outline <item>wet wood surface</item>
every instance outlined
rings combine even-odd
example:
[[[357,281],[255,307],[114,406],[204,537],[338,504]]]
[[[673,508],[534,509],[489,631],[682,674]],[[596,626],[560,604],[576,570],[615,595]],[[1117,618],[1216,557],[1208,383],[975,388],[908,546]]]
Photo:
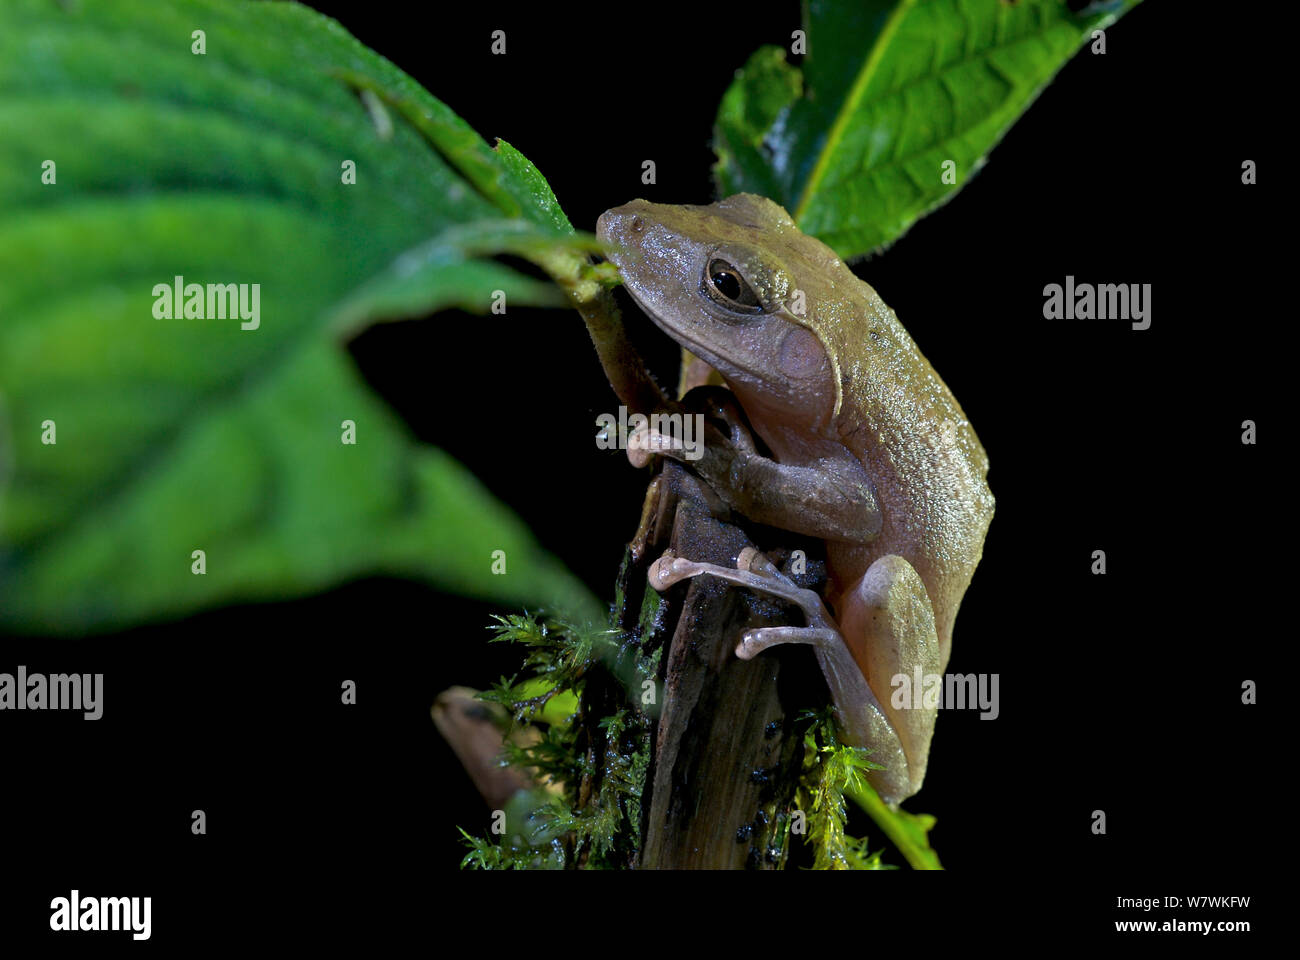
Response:
[[[785,605],[714,578],[699,577],[674,586],[660,598],[646,583],[646,569],[669,548],[678,556],[733,567],[745,546],[760,546],[781,567],[787,548],[754,543],[747,531],[720,518],[726,511],[707,487],[676,463],[668,462],[649,488],[640,526],[621,578],[623,628],[634,632],[644,651],[660,648],[659,689],[651,766],[642,800],[642,843],[638,866],[654,869],[777,869],[784,864],[787,823],[803,753],[794,722],[802,708],[819,706],[827,696],[811,650],[793,645],[772,649],[747,662],[733,653],[746,629],[803,622],[800,614]],[[816,588],[824,569],[814,558],[800,584]]]

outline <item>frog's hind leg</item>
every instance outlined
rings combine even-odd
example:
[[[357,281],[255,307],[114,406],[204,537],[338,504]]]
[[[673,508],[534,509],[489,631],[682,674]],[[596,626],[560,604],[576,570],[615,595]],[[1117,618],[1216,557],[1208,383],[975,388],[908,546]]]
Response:
[[[839,623],[854,658],[885,712],[891,728],[906,757],[907,783],[903,797],[916,793],[922,785],[938,711],[937,698],[932,696],[927,706],[924,687],[943,675],[932,602],[920,576],[905,558],[891,554],[877,558],[859,580],[843,595],[839,607]],[[916,689],[918,675],[923,689]]]
[[[752,548],[742,552],[736,569],[664,555],[653,564],[649,573],[652,586],[661,592],[681,580],[702,575],[714,576],[797,605],[807,618],[807,626],[762,627],[746,632],[735,650],[737,657],[748,660],[769,647],[785,643],[811,644],[836,706],[843,743],[869,748],[871,761],[884,765],[884,770],[873,770],[868,778],[887,803],[896,803],[919,790],[925,767],[925,752],[920,755],[919,762],[909,762],[912,750],[906,750],[891,717],[873,691],[845,639],[847,633],[865,628],[874,631],[864,641],[869,648],[887,637],[892,622],[888,614],[889,590],[880,593],[879,577],[864,576],[857,586],[868,591],[860,598],[856,593],[848,605],[854,610],[853,620],[837,626],[817,592],[797,587],[762,554]],[[884,614],[880,623],[864,623],[858,614],[875,610]],[[880,568],[890,579],[891,563]],[[921,738],[928,753],[929,732]],[[928,731],[933,731],[933,716],[929,718]],[[937,665],[937,641],[932,644]],[[908,568],[906,561],[893,557]],[[929,630],[933,637],[933,619]]]

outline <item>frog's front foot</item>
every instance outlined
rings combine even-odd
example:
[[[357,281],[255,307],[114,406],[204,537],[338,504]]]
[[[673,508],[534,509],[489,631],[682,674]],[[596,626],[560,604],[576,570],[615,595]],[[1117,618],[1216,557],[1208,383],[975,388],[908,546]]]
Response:
[[[690,405],[679,412],[659,413],[632,431],[628,439],[627,456],[634,467],[643,467],[656,454],[671,458],[690,466],[709,482],[726,489],[728,476],[737,463],[757,455],[756,447],[748,424],[730,391],[719,387],[699,387],[691,392]],[[703,431],[696,430],[696,422],[688,424],[682,417],[702,416]]]

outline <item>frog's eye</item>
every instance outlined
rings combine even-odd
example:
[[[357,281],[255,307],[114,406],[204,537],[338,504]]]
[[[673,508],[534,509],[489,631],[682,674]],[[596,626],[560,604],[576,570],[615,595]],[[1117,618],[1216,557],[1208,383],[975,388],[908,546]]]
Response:
[[[733,264],[721,258],[715,257],[708,262],[703,278],[702,289],[712,300],[729,309],[744,313],[757,313],[762,311],[762,304],[756,293]]]

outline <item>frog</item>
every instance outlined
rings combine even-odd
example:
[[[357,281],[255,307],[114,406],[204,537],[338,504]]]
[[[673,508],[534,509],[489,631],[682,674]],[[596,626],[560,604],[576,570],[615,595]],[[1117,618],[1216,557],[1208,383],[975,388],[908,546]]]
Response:
[[[649,566],[649,582],[660,593],[689,578],[710,575],[794,605],[807,623],[750,629],[740,638],[734,653],[745,661],[778,644],[810,645],[829,689],[839,742],[864,749],[875,766],[867,778],[884,802],[894,807],[922,789],[939,707],[933,698],[894,695],[923,678],[941,677],[949,661],[955,616],[980,561],[995,502],[987,482],[989,458],[958,402],[881,297],[825,243],[802,232],[782,205],[760,195],[740,193],[705,206],[633,200],[598,217],[597,236],[629,295],[657,327],[718,374],[730,399],[713,403],[713,412],[727,428],[709,433],[703,456],[688,457],[671,435],[641,436],[634,448],[674,458],[706,482],[730,510],[754,522],[824,542],[827,577],[823,592],[801,587],[755,547],[741,549],[733,567],[665,554]]]

